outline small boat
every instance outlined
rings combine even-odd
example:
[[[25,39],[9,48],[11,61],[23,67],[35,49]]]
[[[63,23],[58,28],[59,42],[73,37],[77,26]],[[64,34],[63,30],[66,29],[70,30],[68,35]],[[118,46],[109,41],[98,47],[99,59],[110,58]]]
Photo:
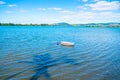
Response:
[[[66,46],[74,46],[74,43],[72,42],[61,41],[61,45]]]

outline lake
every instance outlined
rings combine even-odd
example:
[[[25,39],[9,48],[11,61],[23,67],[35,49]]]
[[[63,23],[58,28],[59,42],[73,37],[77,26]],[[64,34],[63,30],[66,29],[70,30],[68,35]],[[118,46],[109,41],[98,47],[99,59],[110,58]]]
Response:
[[[8,27],[0,27],[0,79],[3,80],[119,80],[120,78],[120,28],[92,28],[72,27],[51,27],[47,26],[41,27],[32,27],[23,26],[25,27],[19,26],[20,27],[15,26],[12,26]],[[61,41],[67,41],[74,42],[76,46],[72,47],[68,47],[59,45],[56,44],[60,42]]]

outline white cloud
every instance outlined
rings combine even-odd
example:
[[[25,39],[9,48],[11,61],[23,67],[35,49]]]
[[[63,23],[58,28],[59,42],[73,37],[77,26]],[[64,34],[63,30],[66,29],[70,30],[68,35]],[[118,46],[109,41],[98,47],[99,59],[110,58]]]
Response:
[[[89,7],[85,5],[83,6],[78,6],[77,8],[81,10],[87,10],[88,8]]]
[[[120,3],[117,1],[108,2],[106,1],[98,1],[97,3],[93,4],[88,4],[86,5],[92,8],[92,10],[118,10],[120,7]]]
[[[47,10],[51,10],[60,11],[64,9],[61,8],[53,7],[51,8],[38,8],[36,9],[44,11]]]
[[[94,13],[90,12],[86,12],[80,11],[80,12],[69,15],[62,16],[65,18],[78,19],[89,19],[94,17]]]
[[[49,10],[61,11],[63,9],[61,8],[54,7],[50,8],[37,8],[37,9],[42,11]]]
[[[66,10],[62,10],[59,12],[66,14],[74,14],[75,12],[74,11]]]
[[[61,8],[53,7],[55,8],[48,8],[48,10],[54,10],[59,11],[63,9]]]
[[[10,4],[10,5],[7,6],[9,7],[16,7],[18,5],[14,4]]]
[[[23,9],[20,10],[21,13],[24,13],[29,12],[27,10]]]
[[[45,10],[47,9],[45,8],[38,8],[38,10],[46,11]]]
[[[87,2],[89,0],[77,0],[80,1]]]
[[[120,14],[119,13],[109,12],[98,12],[100,13],[96,12],[89,12],[81,11],[79,12],[75,12],[77,13],[63,15],[61,16],[62,20],[64,20],[71,23],[90,23],[103,22],[116,22],[120,21]]]
[[[0,1],[0,5],[5,4],[7,4],[3,1]]]

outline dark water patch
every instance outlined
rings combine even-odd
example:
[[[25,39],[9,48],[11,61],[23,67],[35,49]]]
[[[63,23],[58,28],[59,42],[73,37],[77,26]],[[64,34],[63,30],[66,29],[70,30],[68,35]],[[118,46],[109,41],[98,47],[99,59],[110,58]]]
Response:
[[[58,65],[59,63],[63,62],[73,64],[78,64],[72,59],[70,59],[65,56],[57,60],[51,60],[51,57],[49,53],[44,53],[46,54],[39,55],[35,55],[33,59],[33,62],[29,61],[19,61],[19,63],[30,63],[36,66],[35,67],[34,69],[33,67],[32,70],[35,70],[36,73],[32,76],[30,80],[36,80],[42,75],[44,75],[48,80],[52,79],[50,77],[50,75],[47,70],[48,70],[49,67]],[[29,69],[27,69],[20,72],[16,73],[13,75],[12,75],[5,79],[6,80],[8,80],[22,73],[31,69],[31,68]]]

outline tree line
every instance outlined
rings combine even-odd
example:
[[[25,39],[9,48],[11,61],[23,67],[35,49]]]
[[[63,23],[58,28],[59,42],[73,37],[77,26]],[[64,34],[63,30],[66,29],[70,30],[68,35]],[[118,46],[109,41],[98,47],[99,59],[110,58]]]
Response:
[[[0,26],[52,26],[49,24],[20,24],[8,23],[0,23]]]

